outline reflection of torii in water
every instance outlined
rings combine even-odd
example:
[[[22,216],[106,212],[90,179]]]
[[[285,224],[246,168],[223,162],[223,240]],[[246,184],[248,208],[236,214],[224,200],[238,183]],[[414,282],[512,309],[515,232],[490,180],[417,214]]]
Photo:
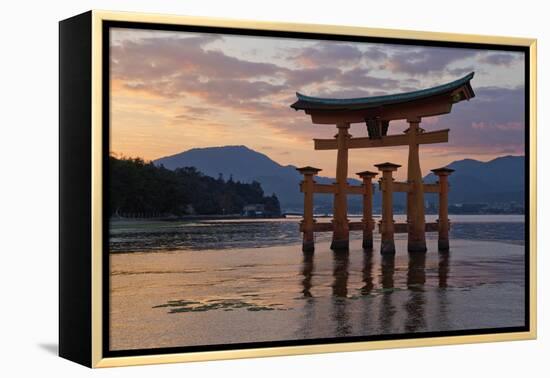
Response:
[[[383,174],[380,182],[383,196],[383,208],[380,229],[382,236],[381,253],[395,253],[394,232],[408,232],[408,251],[426,252],[425,231],[439,231],[438,246],[440,250],[449,250],[448,234],[449,224],[447,209],[448,183],[446,178],[453,171],[446,168],[432,170],[439,178],[438,184],[423,184],[419,155],[419,145],[448,142],[448,129],[426,132],[419,126],[422,118],[450,113],[453,104],[475,96],[469,81],[475,76],[473,72],[460,79],[443,85],[417,91],[391,95],[346,99],[339,99],[310,97],[297,93],[298,100],[290,106],[296,110],[302,110],[310,116],[314,124],[335,124],[339,133],[332,139],[314,139],[315,150],[337,150],[336,183],[329,185],[316,184],[313,178],[321,169],[310,167],[297,169],[305,176],[300,188],[304,193],[304,218],[301,224],[303,235],[303,250],[314,250],[313,237],[314,232],[333,231],[331,248],[337,250],[349,248],[349,230],[363,230],[364,248],[372,248],[372,233],[373,229],[371,180],[377,173],[365,171],[358,174],[363,180],[363,186],[348,185],[348,149],[353,148],[367,148],[401,146],[409,146],[407,182],[394,182],[392,172],[400,168],[397,164],[385,163],[376,165]],[[334,211],[332,223],[316,223],[313,217],[313,193],[334,193]],[[393,192],[407,192],[407,224],[394,224],[393,218],[392,199]],[[439,193],[440,202],[438,223],[426,224],[424,210],[424,192]],[[347,217],[347,194],[363,195],[364,208],[363,221],[350,223]],[[403,135],[387,135],[390,121],[404,119],[410,125]],[[351,123],[366,122],[368,137],[352,138],[348,131]]]

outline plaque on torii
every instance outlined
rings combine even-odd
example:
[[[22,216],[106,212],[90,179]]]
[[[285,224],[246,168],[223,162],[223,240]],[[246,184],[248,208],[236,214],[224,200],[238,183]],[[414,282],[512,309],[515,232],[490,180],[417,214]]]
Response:
[[[304,193],[304,218],[300,226],[304,237],[303,250],[313,250],[313,234],[317,231],[333,231],[331,249],[336,250],[349,249],[349,231],[355,229],[364,231],[363,247],[372,245],[372,208],[372,188],[366,188],[376,174],[368,171],[357,173],[363,180],[362,187],[348,185],[348,149],[408,146],[407,182],[395,182],[391,174],[401,166],[390,163],[376,164],[382,175],[380,183],[383,196],[380,230],[382,237],[381,253],[396,253],[392,237],[395,232],[408,232],[408,252],[426,252],[425,231],[439,231],[439,248],[444,250],[449,248],[448,238],[449,222],[447,215],[447,195],[448,191],[447,176],[453,171],[445,168],[433,170],[440,180],[437,184],[423,184],[418,148],[422,144],[443,143],[448,142],[449,129],[426,131],[419,126],[423,118],[448,114],[455,103],[473,98],[475,94],[470,84],[473,72],[457,80],[431,88],[405,93],[360,98],[340,99],[313,97],[297,93],[298,100],[290,106],[296,110],[302,110],[309,115],[314,124],[329,124],[336,125],[338,132],[333,139],[314,139],[314,149],[319,150],[337,150],[336,179],[333,185],[317,185],[312,177],[321,170],[312,166],[297,169],[305,176],[300,188]],[[333,223],[317,223],[313,218],[313,193],[334,193]],[[425,192],[440,193],[440,209],[438,222],[434,224],[425,224],[424,196]],[[403,225],[393,223],[392,192],[407,192],[407,223]],[[347,194],[363,194],[364,214],[361,222],[350,222],[347,217]],[[395,120],[406,120],[410,127],[402,134],[388,135],[390,122]],[[367,136],[354,138],[348,133],[351,123],[366,123]]]

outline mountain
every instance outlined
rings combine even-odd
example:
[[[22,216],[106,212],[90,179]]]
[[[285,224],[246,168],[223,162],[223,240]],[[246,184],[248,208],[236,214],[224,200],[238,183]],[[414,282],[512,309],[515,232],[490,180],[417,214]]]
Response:
[[[247,182],[258,181],[267,195],[275,193],[279,200],[283,209],[287,211],[301,211],[303,204],[303,195],[299,190],[299,186],[302,176],[296,171],[296,167],[291,165],[283,166],[274,161],[264,154],[250,149],[245,146],[225,146],[221,147],[196,148],[174,155],[161,158],[154,161],[155,165],[162,165],[169,169],[175,169],[179,167],[194,167],[206,175],[217,178],[221,173],[226,180],[231,177],[236,181]],[[330,209],[332,199],[330,195],[317,195],[315,206]],[[317,177],[316,181],[320,183],[332,183],[335,179],[326,177]],[[359,180],[350,179],[349,182],[356,185],[360,184]],[[359,203],[359,198],[350,199],[352,204]]]
[[[483,162],[471,159],[466,159],[453,162],[447,166],[455,171],[450,177],[451,190],[449,196],[449,203],[487,203],[489,204],[515,202],[523,204],[524,200],[525,172],[525,160],[524,156],[503,156],[487,162]],[[425,182],[432,183],[437,181],[437,177],[431,173],[424,178]]]
[[[226,180],[232,176],[235,181],[247,182],[258,181],[267,195],[275,193],[279,199],[283,211],[294,211],[301,212],[303,204],[303,195],[299,190],[299,184],[302,178],[293,165],[282,166],[266,155],[242,146],[224,146],[222,147],[196,148],[175,155],[164,157],[154,161],[155,165],[162,165],[170,170],[180,167],[194,167],[206,175],[217,178],[221,173]],[[450,163],[448,167],[455,169],[449,180],[451,185],[449,203],[499,203],[514,202],[523,203],[524,193],[524,165],[525,161],[523,156],[503,156],[488,162],[466,159]],[[318,212],[331,212],[332,195],[315,195],[315,205]],[[361,213],[360,196],[349,196],[349,208],[351,212]],[[396,209],[405,205],[405,193],[395,194],[394,202]],[[317,177],[315,181],[326,184],[334,182],[334,178],[324,177]],[[380,207],[380,192],[376,189],[374,199],[374,208]],[[431,173],[424,178],[425,182],[433,183],[438,179]],[[437,202],[437,196],[426,195],[426,200],[433,203]],[[359,180],[349,179],[350,184],[359,185]]]

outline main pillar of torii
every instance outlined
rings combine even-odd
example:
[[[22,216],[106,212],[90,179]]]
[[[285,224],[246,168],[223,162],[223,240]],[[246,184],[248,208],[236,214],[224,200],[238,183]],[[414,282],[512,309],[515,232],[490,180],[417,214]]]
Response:
[[[347,249],[349,245],[349,228],[347,216],[347,194],[348,150],[356,148],[368,148],[402,146],[409,146],[407,174],[407,182],[400,186],[407,192],[407,217],[408,251],[426,251],[424,203],[424,187],[420,165],[419,148],[420,144],[443,143],[448,142],[448,129],[426,132],[419,126],[422,118],[448,114],[455,103],[473,98],[475,95],[469,81],[475,76],[473,72],[457,80],[435,87],[411,92],[380,96],[345,99],[323,98],[307,96],[297,93],[298,100],[290,106],[296,110],[302,110],[310,116],[314,124],[335,124],[339,132],[334,139],[314,139],[315,150],[337,150],[336,179],[337,189],[334,193],[334,208],[332,249]],[[396,120],[406,120],[410,126],[404,134],[388,135],[389,123]],[[352,123],[366,123],[368,136],[353,138],[349,135],[348,129]]]

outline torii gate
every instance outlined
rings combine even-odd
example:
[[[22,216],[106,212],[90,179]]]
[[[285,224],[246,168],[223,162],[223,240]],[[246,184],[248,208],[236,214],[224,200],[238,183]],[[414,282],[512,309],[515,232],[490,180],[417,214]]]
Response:
[[[389,163],[376,165],[382,173],[381,186],[384,193],[382,220],[380,226],[382,237],[381,253],[394,253],[393,233],[406,231],[408,235],[408,252],[426,252],[425,231],[439,230],[439,249],[448,249],[448,221],[446,214],[447,201],[446,193],[448,189],[446,178],[452,171],[444,167],[433,172],[441,178],[439,184],[423,184],[419,156],[419,144],[447,143],[449,129],[426,132],[419,126],[422,118],[450,113],[453,104],[476,96],[469,82],[474,76],[473,72],[464,77],[449,83],[427,89],[391,95],[345,99],[311,97],[296,93],[298,100],[290,106],[296,110],[303,110],[310,116],[314,124],[335,124],[339,133],[332,139],[314,139],[314,150],[337,150],[336,181],[333,185],[314,184],[313,177],[320,169],[308,167],[298,169],[304,176],[301,189],[305,194],[304,219],[301,226],[304,237],[303,250],[313,250],[313,232],[318,231],[333,231],[331,250],[349,249],[349,229],[361,229],[367,234],[362,245],[369,244],[368,234],[372,235],[373,224],[371,216],[365,209],[363,220],[358,224],[350,223],[347,217],[347,194],[368,194],[367,186],[376,173],[366,171],[359,173],[365,184],[359,188],[348,185],[348,150],[355,148],[368,148],[402,146],[409,146],[407,177],[407,182],[393,182],[392,173],[400,166]],[[332,224],[316,224],[313,218],[313,195],[315,193],[334,193],[334,211]],[[444,197],[440,204],[440,208],[445,205],[444,212],[436,225],[425,223],[424,192],[444,193]],[[407,225],[393,224],[391,196],[393,192],[407,192]],[[409,124],[409,128],[402,135],[387,135],[390,121],[405,119]],[[366,122],[368,137],[352,138],[348,131],[350,124]],[[370,206],[364,201],[364,208]]]

